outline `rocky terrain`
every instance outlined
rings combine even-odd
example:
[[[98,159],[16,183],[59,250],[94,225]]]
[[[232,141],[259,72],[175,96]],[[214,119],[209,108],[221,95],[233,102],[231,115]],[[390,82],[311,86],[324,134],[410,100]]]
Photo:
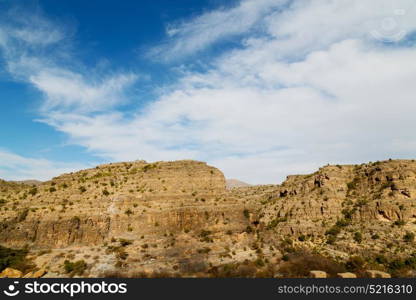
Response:
[[[328,165],[311,174],[290,176],[280,185],[248,186],[226,188],[226,181],[221,171],[202,162],[186,161],[148,163],[144,161],[100,165],[95,168],[62,175],[46,182],[0,182],[0,271],[6,269],[0,276],[7,277],[16,270],[28,276],[65,277],[72,276],[99,277],[320,277],[325,271],[325,276],[352,277],[385,277],[386,272],[395,276],[416,276],[416,244],[414,240],[416,225],[416,162],[409,160],[393,160],[357,165]]]

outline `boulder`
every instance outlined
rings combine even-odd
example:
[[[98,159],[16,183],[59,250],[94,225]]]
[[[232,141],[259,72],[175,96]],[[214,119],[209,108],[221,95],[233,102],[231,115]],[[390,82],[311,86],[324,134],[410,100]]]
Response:
[[[340,278],[357,278],[356,274],[349,272],[345,272],[343,273],[337,273],[337,277]]]
[[[34,271],[30,272],[23,276],[23,278],[40,278],[44,276],[47,272],[45,269],[41,269],[37,271]]]
[[[313,270],[311,272],[310,270],[309,277],[314,278],[327,278],[327,273],[325,271]]]
[[[22,273],[21,271],[11,268],[5,268],[0,274],[0,278],[21,278],[23,274]]]
[[[369,278],[391,278],[391,275],[388,273],[376,270],[368,270],[367,269],[366,274]]]

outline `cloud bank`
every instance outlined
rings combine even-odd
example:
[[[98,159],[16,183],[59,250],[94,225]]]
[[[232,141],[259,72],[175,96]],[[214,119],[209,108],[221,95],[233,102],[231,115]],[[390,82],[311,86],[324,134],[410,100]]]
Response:
[[[66,173],[89,167],[92,167],[85,164],[76,164],[72,163],[56,162],[40,158],[29,158],[18,155],[9,151],[0,149],[0,178],[5,178],[8,180],[25,180],[29,179],[48,180],[56,176]]]

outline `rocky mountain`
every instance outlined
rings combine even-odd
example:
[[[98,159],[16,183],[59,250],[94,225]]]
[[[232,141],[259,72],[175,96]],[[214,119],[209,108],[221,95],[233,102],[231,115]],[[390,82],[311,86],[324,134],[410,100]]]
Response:
[[[414,241],[416,226],[416,162],[412,160],[394,160],[357,165],[326,166],[309,175],[289,176],[283,184],[226,188],[226,181],[221,171],[202,162],[184,161],[148,163],[144,161],[100,165],[95,168],[59,176],[38,185],[0,181],[0,268],[14,267],[25,273],[39,270],[51,277],[81,276],[92,277],[102,276],[133,277],[189,276],[274,277],[308,276],[310,271],[323,270],[333,277],[348,271],[361,276],[386,271],[396,276],[413,276],[416,268],[416,245]],[[8,263],[7,255],[22,258],[14,264]]]

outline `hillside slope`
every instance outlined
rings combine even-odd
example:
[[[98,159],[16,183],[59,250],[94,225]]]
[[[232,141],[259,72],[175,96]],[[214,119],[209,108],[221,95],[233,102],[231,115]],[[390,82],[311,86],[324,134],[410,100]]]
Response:
[[[338,271],[352,270],[359,273],[368,268],[392,272],[397,276],[412,276],[416,263],[414,236],[416,229],[416,162],[412,160],[396,160],[358,165],[326,166],[312,174],[291,176],[281,185],[237,187],[227,191],[225,178],[221,171],[202,162],[184,161],[148,163],[141,161],[102,165],[95,168],[62,175],[38,185],[22,184],[0,181],[0,245],[16,249],[30,248],[28,258],[36,267],[49,270],[48,276],[74,276],[65,266],[65,260],[85,262],[84,276],[171,276],[305,276],[310,269],[323,268],[333,275]],[[298,263],[302,257],[314,257],[307,262]]]

